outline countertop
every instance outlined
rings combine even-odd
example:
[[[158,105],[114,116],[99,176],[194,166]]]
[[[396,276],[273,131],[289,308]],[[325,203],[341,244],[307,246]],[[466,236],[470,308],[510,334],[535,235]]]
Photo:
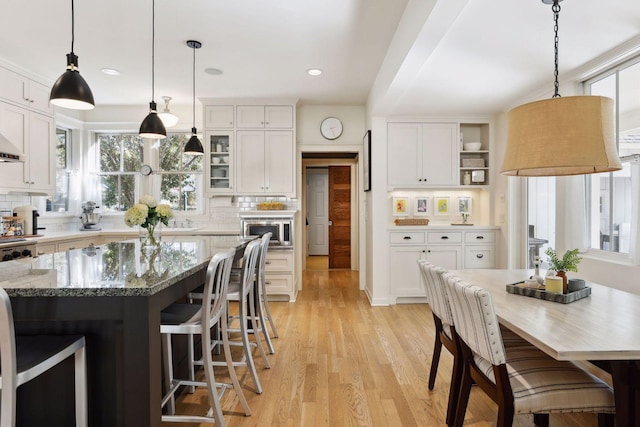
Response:
[[[499,226],[481,225],[457,225],[437,224],[435,225],[403,225],[399,226],[395,225],[391,225],[388,227],[388,231],[398,231],[402,232],[405,231],[464,231],[487,230],[497,230],[501,228]]]
[[[76,297],[93,296],[143,296],[152,295],[184,278],[206,265],[215,253],[244,247],[250,239],[243,239],[237,236],[167,236],[162,242],[159,248],[143,248],[138,238],[121,242],[104,244],[93,248],[77,249],[34,257],[0,263],[0,286],[4,288],[11,297],[58,296]]]

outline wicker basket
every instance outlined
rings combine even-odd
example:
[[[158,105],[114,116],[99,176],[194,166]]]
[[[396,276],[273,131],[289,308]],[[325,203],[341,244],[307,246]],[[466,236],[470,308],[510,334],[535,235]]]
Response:
[[[410,218],[408,219],[395,219],[394,223],[398,226],[419,225],[428,225],[430,219],[426,218]]]
[[[260,210],[282,210],[284,209],[284,205],[283,203],[275,202],[263,202],[265,203],[260,203],[257,205],[257,209]]]

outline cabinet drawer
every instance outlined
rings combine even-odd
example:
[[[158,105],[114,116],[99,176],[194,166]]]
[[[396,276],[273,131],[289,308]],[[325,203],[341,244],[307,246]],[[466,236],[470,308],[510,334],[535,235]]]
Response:
[[[464,264],[464,268],[494,268],[495,264],[494,258],[495,250],[495,246],[491,245],[482,246],[478,245],[479,246],[469,246],[465,247]]]
[[[462,243],[462,232],[427,232],[427,243]]]
[[[293,251],[268,251],[266,260],[265,271],[268,274],[272,272],[293,272],[293,267],[294,255]]]
[[[36,254],[38,255],[42,255],[54,253],[56,252],[56,244],[54,243],[51,243],[47,244],[37,244],[36,249]]]
[[[407,233],[399,232],[390,232],[390,244],[421,244],[425,243],[425,232],[405,232]]]
[[[293,291],[293,274],[268,274],[265,278],[265,283],[267,294],[278,294],[289,293]]]
[[[57,246],[57,251],[60,252],[86,247],[88,243],[86,243],[84,239],[80,239],[78,240],[74,240],[63,242],[58,243]]]
[[[479,231],[477,232],[465,232],[465,243],[495,243],[495,232],[491,231]]]

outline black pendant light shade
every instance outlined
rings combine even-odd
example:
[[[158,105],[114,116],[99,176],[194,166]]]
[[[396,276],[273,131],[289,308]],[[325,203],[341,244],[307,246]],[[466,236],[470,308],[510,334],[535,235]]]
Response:
[[[193,120],[192,135],[187,143],[184,148],[184,153],[191,155],[204,155],[204,150],[203,146],[201,142],[197,136],[197,130],[195,126],[195,50],[201,48],[202,44],[200,42],[193,40],[187,40],[187,46],[193,49],[193,116]]]
[[[184,153],[190,155],[204,155],[204,150],[203,146],[201,142],[197,136],[197,130],[194,126],[192,129],[192,135],[188,141],[184,148]]]
[[[151,101],[149,105],[150,111],[148,115],[144,119],[141,124],[139,131],[139,135],[144,138],[158,139],[162,139],[166,138],[167,133],[164,125],[157,113],[157,106],[154,100],[155,74],[155,0],[153,0],[152,3],[152,92]]]
[[[157,113],[157,104],[153,101],[149,103],[150,111],[141,124],[139,131],[139,135],[144,138],[160,139],[165,138],[167,133],[164,125]]]
[[[79,110],[90,110],[95,108],[95,104],[92,92],[89,86],[79,72],[78,67],[78,57],[73,53],[74,35],[74,2],[72,1],[72,35],[71,52],[67,55],[67,69],[57,80],[53,86],[50,95],[50,102],[54,105],[65,108]]]

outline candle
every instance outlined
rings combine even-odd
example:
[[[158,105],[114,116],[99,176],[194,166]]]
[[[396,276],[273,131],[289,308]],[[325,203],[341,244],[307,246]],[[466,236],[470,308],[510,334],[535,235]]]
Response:
[[[545,288],[547,292],[558,293],[562,293],[563,291],[563,280],[561,277],[553,276],[549,276],[545,278]]]

